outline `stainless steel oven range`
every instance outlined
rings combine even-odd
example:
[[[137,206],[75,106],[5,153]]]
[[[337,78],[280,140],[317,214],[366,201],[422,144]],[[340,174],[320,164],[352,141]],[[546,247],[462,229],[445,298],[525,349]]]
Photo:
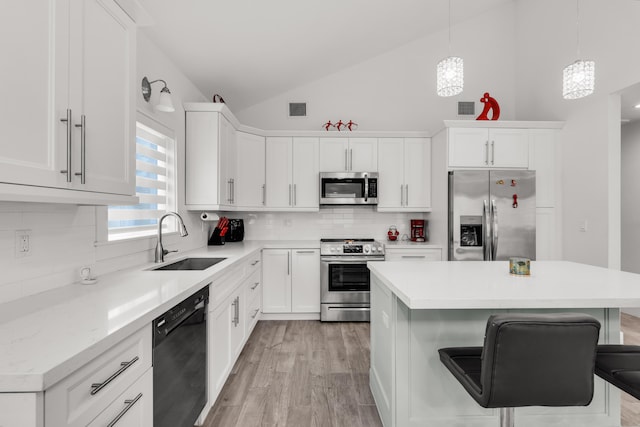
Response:
[[[321,321],[370,321],[370,273],[366,265],[368,261],[385,261],[384,245],[372,239],[321,239],[320,259],[321,267]]]

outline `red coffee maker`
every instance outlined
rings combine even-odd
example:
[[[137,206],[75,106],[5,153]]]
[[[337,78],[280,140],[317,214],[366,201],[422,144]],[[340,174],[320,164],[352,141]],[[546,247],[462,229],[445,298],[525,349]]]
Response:
[[[426,221],[423,219],[411,219],[411,241],[418,242],[426,242],[426,231],[425,227]]]

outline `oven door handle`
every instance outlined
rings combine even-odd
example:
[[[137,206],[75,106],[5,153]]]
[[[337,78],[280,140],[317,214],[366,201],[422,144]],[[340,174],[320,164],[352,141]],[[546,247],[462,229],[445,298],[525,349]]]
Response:
[[[384,261],[384,259],[376,258],[378,259],[361,259],[363,258],[355,259],[346,259],[343,257],[333,257],[329,258],[321,258],[321,263],[330,263],[353,264],[365,264],[370,261],[376,261],[374,262]]]
[[[370,307],[344,307],[334,306],[330,306],[326,308],[330,311],[370,311]]]

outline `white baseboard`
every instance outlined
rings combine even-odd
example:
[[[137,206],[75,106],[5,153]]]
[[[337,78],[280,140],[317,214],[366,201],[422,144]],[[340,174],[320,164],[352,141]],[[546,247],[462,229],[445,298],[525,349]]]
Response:
[[[316,313],[262,313],[260,320],[320,320],[320,312]]]

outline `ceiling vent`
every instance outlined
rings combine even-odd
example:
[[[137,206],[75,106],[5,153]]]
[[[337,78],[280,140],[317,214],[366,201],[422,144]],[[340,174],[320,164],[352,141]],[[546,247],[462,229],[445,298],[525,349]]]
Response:
[[[306,117],[307,115],[307,105],[306,103],[296,102],[290,102],[289,105],[289,117]]]
[[[464,116],[475,115],[475,102],[469,102],[462,101],[458,102],[458,115],[460,116]]]

